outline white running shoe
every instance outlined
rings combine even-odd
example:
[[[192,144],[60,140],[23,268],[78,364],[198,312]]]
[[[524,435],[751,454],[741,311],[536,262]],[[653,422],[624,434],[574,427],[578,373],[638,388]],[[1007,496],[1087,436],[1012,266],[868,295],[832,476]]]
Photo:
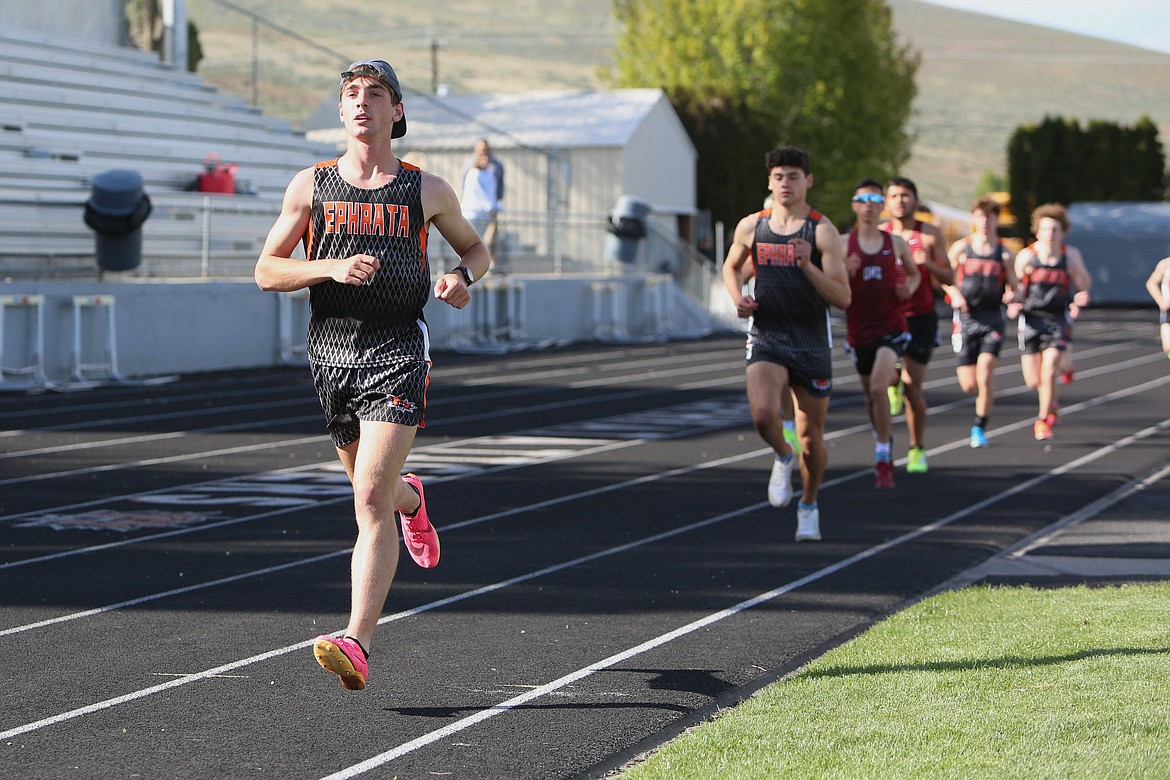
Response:
[[[781,508],[787,506],[793,496],[792,485],[792,472],[795,458],[793,455],[785,464],[779,457],[775,457],[768,485],[768,501],[774,507]]]
[[[798,505],[797,514],[797,529],[795,535],[795,541],[818,541],[822,539],[819,527],[819,508],[815,506],[807,508]]]

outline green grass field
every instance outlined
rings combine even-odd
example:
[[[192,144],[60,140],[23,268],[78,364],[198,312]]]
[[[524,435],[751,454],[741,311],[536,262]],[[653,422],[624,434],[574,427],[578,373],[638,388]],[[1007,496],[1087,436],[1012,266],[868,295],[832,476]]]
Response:
[[[747,701],[683,735],[620,775],[625,780],[670,778],[1170,778],[1170,582],[1112,587],[1055,589],[976,587],[936,596],[890,618]]]

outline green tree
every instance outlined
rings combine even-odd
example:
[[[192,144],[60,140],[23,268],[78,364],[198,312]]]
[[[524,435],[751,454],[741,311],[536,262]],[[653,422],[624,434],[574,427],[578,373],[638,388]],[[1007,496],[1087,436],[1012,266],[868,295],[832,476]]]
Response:
[[[162,11],[157,0],[124,0],[124,15],[128,36],[132,44],[146,51],[161,51],[162,47],[164,28]]]
[[[1051,202],[1070,204],[1076,201],[1161,201],[1166,195],[1165,157],[1155,124],[1144,115],[1133,128],[1102,120],[1092,120],[1083,129],[1077,120],[1046,116],[1040,124],[1017,127],[1007,145],[1011,199],[1015,212],[1021,216],[1020,230],[1026,230],[1029,212],[1040,204]]]
[[[889,178],[908,159],[911,139],[906,128],[916,90],[917,55],[896,39],[889,8],[883,0],[662,0],[614,0],[619,32],[608,79],[619,87],[660,87],[666,92],[699,153],[698,204],[729,226],[760,206],[766,194],[764,154],[774,146],[789,142],[807,149],[813,157],[815,185],[809,199],[842,226],[852,217],[847,203],[856,182],[864,177]]]
[[[1007,191],[1007,186],[1006,177],[1002,174],[989,169],[984,171],[977,184],[973,195],[977,199],[991,192],[1003,192]]]
[[[187,70],[194,72],[198,70],[198,65],[204,56],[199,36],[199,32],[197,27],[194,22],[188,21],[188,40],[187,45],[188,55]]]

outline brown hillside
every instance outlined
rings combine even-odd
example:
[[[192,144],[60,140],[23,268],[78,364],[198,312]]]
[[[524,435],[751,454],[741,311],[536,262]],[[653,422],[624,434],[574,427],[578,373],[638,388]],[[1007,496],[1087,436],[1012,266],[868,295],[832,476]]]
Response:
[[[1132,123],[1145,113],[1158,123],[1164,144],[1170,139],[1170,56],[1116,43],[909,0],[890,0],[898,30],[923,56],[913,128],[917,139],[905,173],[918,181],[924,197],[965,208],[985,170],[1003,172],[1006,141],[1015,126],[1054,114],[1086,120],[1096,118]],[[335,87],[337,73],[351,58],[384,57],[393,62],[407,90],[430,91],[436,61],[438,78],[452,93],[601,88],[597,69],[607,61],[616,30],[607,0],[513,0],[508,3],[458,0],[435,3],[374,3],[346,0],[236,0],[241,5],[318,44],[318,49],[260,27],[258,103],[266,112],[302,123]],[[199,27],[205,56],[200,73],[229,92],[252,96],[252,26],[249,18],[212,0],[189,0],[189,14]]]

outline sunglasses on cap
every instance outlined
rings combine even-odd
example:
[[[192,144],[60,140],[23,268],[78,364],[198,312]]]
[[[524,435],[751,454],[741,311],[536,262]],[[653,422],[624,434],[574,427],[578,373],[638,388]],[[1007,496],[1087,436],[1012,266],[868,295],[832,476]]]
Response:
[[[884,203],[884,198],[881,194],[875,193],[870,193],[866,192],[857,194],[852,197],[852,202],[859,203],[870,203],[879,204]]]

